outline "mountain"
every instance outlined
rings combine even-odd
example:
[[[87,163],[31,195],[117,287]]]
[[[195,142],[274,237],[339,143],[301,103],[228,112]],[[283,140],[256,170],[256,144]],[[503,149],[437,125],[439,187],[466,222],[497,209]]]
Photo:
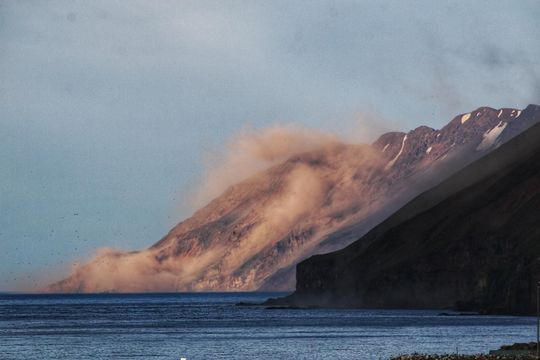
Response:
[[[346,144],[335,141],[325,142],[312,151],[295,154],[287,160],[231,187],[191,217],[174,227],[164,238],[146,250],[130,252],[103,250],[85,264],[75,269],[69,277],[50,286],[48,291],[65,292],[247,290],[294,289],[295,267],[298,262],[312,255],[339,249],[351,243],[415,196],[469,163],[491,151],[540,120],[540,107],[531,105],[524,110],[480,108],[470,113],[459,115],[440,130],[422,126],[407,133],[396,132],[384,134],[371,145]]]
[[[501,314],[534,314],[536,310],[536,285],[540,278],[540,124],[537,124],[483,158],[471,164],[430,190],[420,195],[353,244],[337,252],[315,256],[299,264],[297,270],[297,291],[288,298],[269,302],[299,306],[313,306],[387,308],[453,308],[461,310]]]

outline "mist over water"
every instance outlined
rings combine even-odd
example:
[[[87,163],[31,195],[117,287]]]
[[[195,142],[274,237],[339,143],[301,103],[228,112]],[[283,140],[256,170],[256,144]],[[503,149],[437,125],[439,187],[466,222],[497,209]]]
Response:
[[[438,316],[438,311],[364,310],[315,310],[267,309],[260,307],[239,307],[234,304],[240,302],[260,302],[270,297],[281,295],[276,293],[191,293],[180,294],[84,295],[0,295],[0,357],[4,360],[93,359],[178,359],[185,356],[188,360],[206,359],[386,359],[392,355],[415,352],[432,353],[477,353],[495,349],[504,344],[532,341],[535,333],[535,319],[524,317],[478,316]]]

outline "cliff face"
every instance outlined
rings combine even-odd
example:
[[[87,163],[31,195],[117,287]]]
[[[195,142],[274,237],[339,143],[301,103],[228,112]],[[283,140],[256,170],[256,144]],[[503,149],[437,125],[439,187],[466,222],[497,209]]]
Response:
[[[466,164],[493,150],[540,119],[540,109],[534,105],[524,110],[480,108],[470,113],[457,116],[444,128],[437,130],[423,126],[409,132],[384,134],[373,145],[357,145],[329,142],[312,151],[296,154],[286,161],[233,186],[188,219],[177,225],[160,241],[146,250],[132,252],[104,251],[74,271],[68,278],[50,286],[49,291],[61,292],[242,290],[281,290],[294,288],[295,264],[309,256],[339,249],[355,240],[413,197]]]
[[[279,302],[305,306],[333,306],[415,308],[450,308],[479,311],[487,313],[532,314],[536,312],[536,284],[540,277],[540,125],[536,125],[488,155],[468,166],[432,189],[419,196],[349,247],[330,254],[315,256],[299,264],[297,270],[297,289],[295,294]]]

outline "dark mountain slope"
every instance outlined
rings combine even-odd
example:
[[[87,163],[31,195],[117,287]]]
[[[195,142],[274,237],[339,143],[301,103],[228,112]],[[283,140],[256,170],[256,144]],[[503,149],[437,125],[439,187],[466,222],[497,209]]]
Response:
[[[289,304],[305,306],[336,306],[414,308],[454,308],[492,313],[530,314],[536,311],[535,300],[536,281],[540,280],[540,125],[536,125],[478,161],[470,165],[436,187],[416,198],[361,239],[342,250],[330,254],[315,256],[299,264],[297,270],[297,291],[284,301]]]

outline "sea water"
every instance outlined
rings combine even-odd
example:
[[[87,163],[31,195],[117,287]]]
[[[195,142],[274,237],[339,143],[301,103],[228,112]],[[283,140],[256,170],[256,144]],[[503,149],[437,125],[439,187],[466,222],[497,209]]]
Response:
[[[262,302],[268,298],[283,295],[266,293],[176,293],[168,294],[31,295],[0,295],[0,359],[157,359],[330,359],[387,359],[393,355],[416,352],[427,353],[478,353],[516,342],[534,341],[536,334],[536,319],[531,317],[485,316],[442,316],[440,311],[314,309],[271,309],[255,306],[235,306],[241,302]]]

